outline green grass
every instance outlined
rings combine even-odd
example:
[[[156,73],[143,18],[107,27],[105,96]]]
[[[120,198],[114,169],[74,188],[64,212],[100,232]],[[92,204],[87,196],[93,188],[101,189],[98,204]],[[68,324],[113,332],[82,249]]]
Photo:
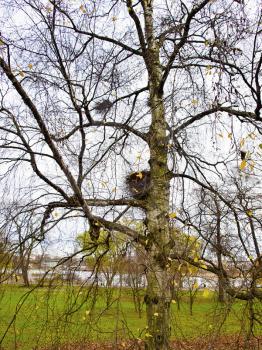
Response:
[[[2,349],[19,349],[23,350],[36,349],[49,344],[55,344],[85,340],[101,341],[132,337],[143,338],[146,332],[145,309],[140,319],[135,311],[130,290],[126,289],[119,290],[115,289],[113,295],[113,301],[109,308],[106,308],[105,297],[105,290],[102,288],[90,291],[87,287],[83,288],[75,287],[62,287],[50,289],[46,288],[39,288],[32,291],[22,287],[2,285],[0,289],[0,337],[4,337],[2,344]],[[187,339],[206,335],[216,332],[223,334],[235,334],[248,327],[247,304],[242,301],[235,302],[229,306],[221,305],[215,301],[215,296],[211,291],[207,297],[200,292],[193,306],[193,317],[189,313],[189,305],[186,293],[182,296],[181,308],[178,312],[176,303],[172,305],[172,337]],[[259,332],[257,327],[256,332]]]

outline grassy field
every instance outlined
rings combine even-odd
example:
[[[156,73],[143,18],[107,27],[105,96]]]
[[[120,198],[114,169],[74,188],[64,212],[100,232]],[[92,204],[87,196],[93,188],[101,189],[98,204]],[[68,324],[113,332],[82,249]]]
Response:
[[[134,338],[144,339],[146,332],[145,310],[140,319],[133,305],[131,291],[127,289],[115,290],[110,307],[106,308],[105,297],[105,290],[102,288],[90,291],[87,287],[83,288],[73,287],[27,289],[22,287],[2,285],[0,289],[0,333],[2,349],[19,349],[23,350],[36,349],[52,344],[59,344],[89,340],[101,342],[111,340]],[[204,293],[200,291],[193,307],[193,316],[189,315],[188,295],[184,294],[182,299],[180,312],[177,308],[177,304],[172,304],[172,339],[185,339],[202,337],[212,333],[217,334],[234,334],[244,332],[248,329],[248,304],[242,301],[235,302],[229,305],[223,305],[216,302],[213,292]],[[262,332],[255,324],[256,335]],[[262,306],[255,305],[256,309]]]

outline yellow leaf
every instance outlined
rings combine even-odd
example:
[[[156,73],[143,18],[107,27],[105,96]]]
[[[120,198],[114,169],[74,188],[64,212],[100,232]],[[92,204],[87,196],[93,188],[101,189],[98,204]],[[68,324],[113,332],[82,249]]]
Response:
[[[242,148],[243,147],[245,143],[245,139],[243,137],[240,141],[240,148]]]
[[[172,302],[174,304],[176,304],[176,300],[173,299]]]
[[[194,260],[194,262],[198,262],[199,261],[198,257],[195,257]]]
[[[206,75],[211,75],[212,74],[211,69],[212,71],[212,66],[208,65],[206,68]]]
[[[149,333],[145,333],[145,337],[151,337],[153,336]]]
[[[5,44],[0,38],[0,46],[6,45]]]
[[[205,297],[205,298],[209,296],[210,293],[208,289],[204,289],[203,293],[203,297]]]
[[[158,317],[159,315],[156,311],[154,314],[155,317]]]
[[[197,289],[199,286],[198,282],[196,282],[198,281],[194,282],[193,287],[193,289]]]
[[[177,216],[178,215],[174,212],[170,213],[168,214],[170,215],[168,215],[170,219],[175,219]]]
[[[90,310],[86,310],[85,314],[88,315],[90,314]]]
[[[29,65],[28,63],[28,68],[31,70],[33,67],[34,66],[30,63]]]
[[[22,77],[26,76],[25,75],[23,71],[19,71],[19,75]]]
[[[247,164],[247,162],[244,158],[244,161],[243,159],[239,167],[241,169],[239,170],[244,170]]]
[[[191,102],[193,106],[196,106],[198,104],[198,100],[194,99],[191,101]]]
[[[261,145],[260,143],[258,147],[261,149],[262,149],[262,142]]]
[[[136,174],[136,178],[137,177],[141,179],[143,178],[143,174],[140,172]]]
[[[209,46],[210,42],[210,41],[206,39],[204,43],[206,45],[204,46]]]
[[[232,133],[228,133],[228,138],[231,139],[232,139]]]
[[[205,264],[201,264],[200,267],[203,269],[207,269],[207,266]]]
[[[246,213],[249,217],[252,217],[253,213],[252,210],[247,210]]]

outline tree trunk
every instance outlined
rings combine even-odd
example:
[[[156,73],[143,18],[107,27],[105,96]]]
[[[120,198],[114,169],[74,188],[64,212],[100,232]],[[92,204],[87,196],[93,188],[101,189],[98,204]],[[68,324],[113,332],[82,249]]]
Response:
[[[147,328],[145,346],[145,350],[169,350],[170,326],[170,306],[171,300],[170,275],[168,271],[170,250],[169,217],[168,218],[169,208],[170,182],[171,178],[167,163],[168,145],[162,82],[163,74],[160,62],[160,46],[158,41],[155,37],[153,25],[153,1],[149,0],[143,0],[142,4],[144,12],[145,30],[146,45],[142,42],[144,57],[148,72],[149,102],[152,119],[148,136],[148,142],[150,153],[150,189],[147,197],[146,210],[148,232],[147,257],[148,262],[146,274],[147,280],[147,293],[145,297],[145,301],[147,308]]]
[[[225,301],[225,289],[224,287],[223,278],[220,278],[222,277],[218,275],[218,301],[222,303],[226,302]]]
[[[193,316],[193,304],[194,302],[193,297],[194,296],[190,295],[189,300],[190,312],[190,316]]]
[[[21,267],[22,273],[22,275],[24,286],[29,287],[30,285],[28,274],[28,266],[25,266],[27,265],[23,262]]]
[[[31,253],[31,249],[26,249],[22,242],[21,244],[20,242],[20,263],[22,275],[24,286],[29,287],[30,285],[28,274],[29,265]]]
[[[166,127],[163,100],[158,90],[157,73],[154,78],[150,83],[150,99],[152,118],[152,122],[150,130],[150,139],[149,143],[150,149],[150,159],[151,187],[148,195],[146,212],[147,216],[147,224],[149,233],[147,275],[147,292],[145,300],[147,307],[147,315],[148,329],[145,350],[165,350],[169,349],[170,326],[170,305],[171,301],[170,274],[168,271],[170,250],[169,222],[168,218],[169,206],[169,186],[170,178],[167,163],[167,154]]]
[[[216,253],[217,257],[218,265],[220,272],[218,275],[218,301],[224,303],[225,301],[225,290],[223,280],[222,272],[223,268],[222,255],[222,248],[221,243],[222,239],[221,234],[221,214],[219,204],[216,197],[215,198],[215,202],[216,208],[217,214],[216,212],[217,218],[217,223],[216,234],[217,234],[216,238],[217,242],[216,241],[217,247]]]
[[[169,349],[169,340],[171,331],[170,322],[170,295],[168,287],[168,276],[166,271],[153,262],[147,275],[147,280],[148,284],[147,289],[147,293],[145,297],[147,316],[148,328],[146,332],[146,341],[145,350],[165,350]]]
[[[171,300],[170,273],[168,273],[170,249],[169,221],[168,217],[169,207],[169,198],[170,174],[167,165],[167,149],[166,126],[164,107],[162,94],[159,90],[159,78],[160,80],[159,66],[153,66],[151,78],[149,82],[150,90],[150,101],[152,120],[149,134],[150,162],[150,168],[151,180],[150,189],[147,200],[146,215],[147,213],[147,225],[149,233],[147,274],[147,292],[145,300],[147,307],[147,313],[148,331],[146,334],[145,350],[165,350],[169,349],[170,326],[170,306]],[[157,56],[154,62],[157,62],[158,56],[157,48],[155,48]]]

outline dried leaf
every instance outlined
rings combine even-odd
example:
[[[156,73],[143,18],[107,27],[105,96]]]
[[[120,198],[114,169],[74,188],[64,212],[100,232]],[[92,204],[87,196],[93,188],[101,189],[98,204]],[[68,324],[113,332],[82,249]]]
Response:
[[[253,171],[255,164],[256,163],[252,160],[249,164],[250,170]]]
[[[87,12],[83,4],[78,8],[84,13],[86,13]]]
[[[256,134],[253,132],[251,133],[249,133],[248,136],[249,137],[253,140],[257,139],[256,138]]]

